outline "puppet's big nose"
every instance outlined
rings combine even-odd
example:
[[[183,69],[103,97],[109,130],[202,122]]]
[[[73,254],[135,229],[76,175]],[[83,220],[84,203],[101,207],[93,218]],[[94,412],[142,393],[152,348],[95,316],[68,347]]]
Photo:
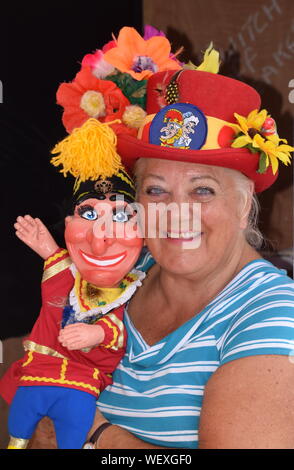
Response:
[[[114,235],[110,231],[100,227],[95,226],[89,230],[87,234],[87,240],[91,246],[92,250],[92,253],[99,256],[99,255],[103,255],[108,248],[114,243],[115,239]]]

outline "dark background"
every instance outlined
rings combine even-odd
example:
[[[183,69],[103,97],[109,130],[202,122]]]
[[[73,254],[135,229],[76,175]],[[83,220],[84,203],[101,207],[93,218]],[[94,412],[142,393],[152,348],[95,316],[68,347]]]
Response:
[[[61,122],[62,109],[56,105],[55,95],[60,82],[71,81],[80,68],[79,64],[85,54],[100,48],[111,39],[112,31],[116,36],[121,26],[133,26],[142,33],[142,2],[138,0],[126,0],[122,2],[82,1],[63,1],[49,3],[28,1],[20,3],[8,2],[1,5],[0,52],[0,78],[3,89],[3,101],[0,105],[0,157],[1,245],[1,265],[0,276],[1,296],[0,339],[23,335],[29,332],[39,313],[40,305],[40,284],[43,263],[41,259],[15,237],[13,224],[18,215],[30,214],[34,217],[40,217],[51,231],[59,243],[63,243],[63,221],[72,188],[72,181],[64,178],[50,163],[50,149],[67,134]]]

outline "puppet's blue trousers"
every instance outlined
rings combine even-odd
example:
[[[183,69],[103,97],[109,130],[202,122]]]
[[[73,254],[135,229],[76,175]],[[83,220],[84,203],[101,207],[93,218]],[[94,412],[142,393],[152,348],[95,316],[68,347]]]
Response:
[[[93,423],[96,409],[96,400],[95,396],[83,391],[63,387],[53,386],[22,386],[18,388],[10,408],[8,423],[9,434],[15,438],[22,439],[30,439],[38,423],[44,416],[48,416],[54,423],[58,448],[63,449],[81,449],[86,439],[89,431]]]

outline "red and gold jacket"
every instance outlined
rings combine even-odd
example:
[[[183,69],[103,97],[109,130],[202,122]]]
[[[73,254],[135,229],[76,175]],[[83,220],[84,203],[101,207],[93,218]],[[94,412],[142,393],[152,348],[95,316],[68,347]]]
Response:
[[[69,268],[72,262],[66,250],[60,249],[45,262],[42,283],[42,307],[38,318],[29,337],[24,341],[25,355],[21,360],[14,363],[0,381],[0,393],[7,402],[11,402],[16,390],[17,386],[27,386],[42,385],[67,387],[84,391],[97,397],[104,388],[111,383],[111,374],[117,366],[125,352],[126,338],[126,333],[123,323],[123,305],[113,310],[95,322],[104,328],[105,336],[103,343],[85,353],[81,350],[69,350],[61,345],[58,339],[59,331],[61,327],[64,304],[74,284],[74,278]]]

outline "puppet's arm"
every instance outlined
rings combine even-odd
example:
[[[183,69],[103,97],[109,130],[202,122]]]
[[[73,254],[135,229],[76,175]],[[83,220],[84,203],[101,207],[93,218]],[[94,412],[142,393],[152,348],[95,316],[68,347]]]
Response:
[[[98,345],[104,341],[105,336],[105,332],[103,327],[97,324],[76,323],[67,326],[60,330],[58,339],[63,346],[70,350],[79,350],[85,348],[92,348]]]
[[[116,310],[104,316],[97,321],[96,324],[91,324],[77,323],[69,325],[60,331],[58,340],[62,343],[62,345],[70,350],[75,350],[100,346],[109,349],[117,350],[123,347],[125,339],[125,329],[123,323],[123,307],[121,307]]]
[[[17,217],[17,221],[14,225],[16,232],[16,236],[32,249],[38,254],[45,260],[54,254],[59,247],[46,227],[39,218],[33,218],[29,215],[25,215],[24,217]]]

